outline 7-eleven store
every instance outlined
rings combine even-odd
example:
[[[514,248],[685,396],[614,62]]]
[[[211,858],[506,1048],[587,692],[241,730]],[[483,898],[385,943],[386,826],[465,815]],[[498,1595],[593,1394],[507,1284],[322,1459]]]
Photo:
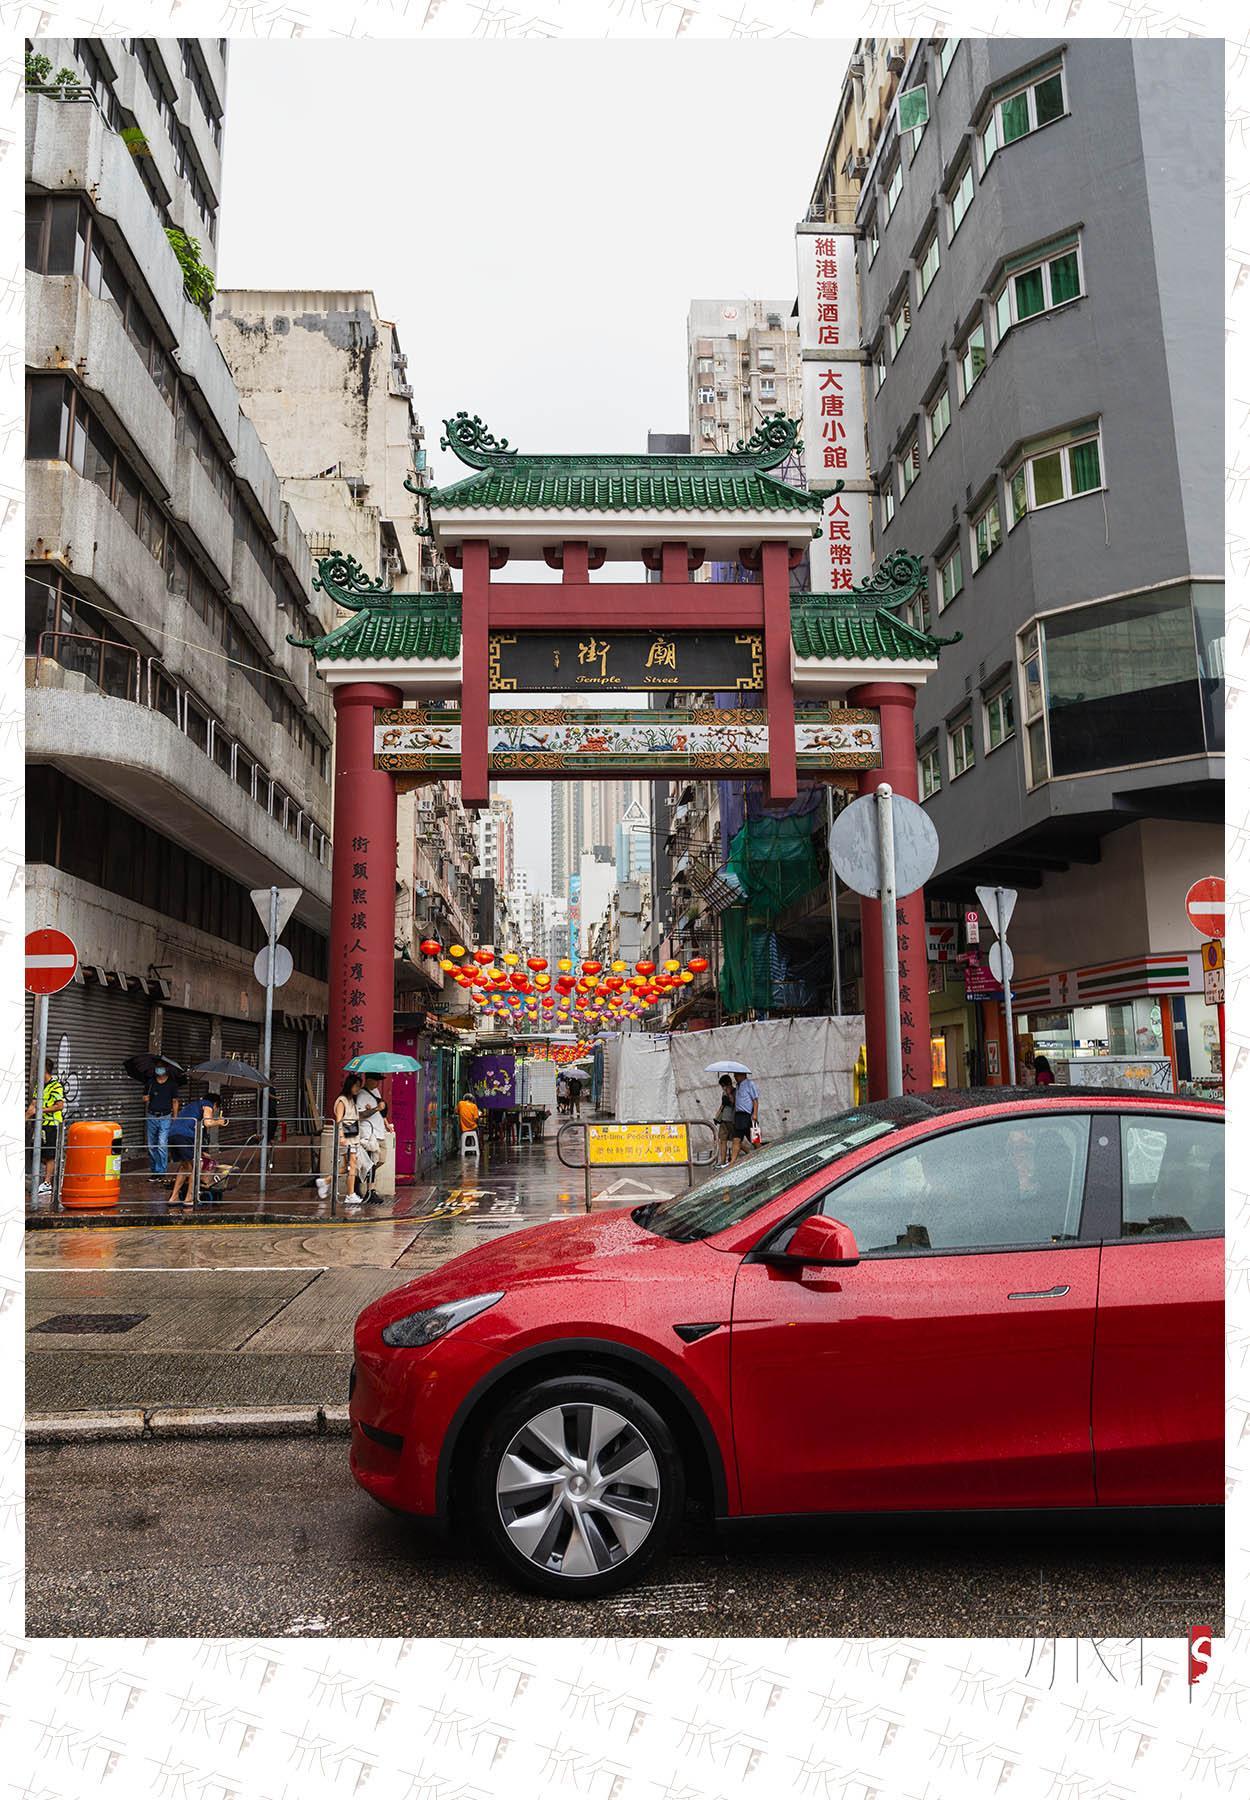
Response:
[[[1035,1053],[1043,1053],[1054,1063],[1088,1056],[1170,1058],[1177,1091],[1219,1098],[1223,1092],[1217,1009],[1204,1003],[1201,957],[1196,938],[1194,950],[1132,956],[1110,962],[1014,981],[1013,988],[1017,1037]],[[987,1033],[1006,1034],[1000,1008],[994,1008],[994,1017],[986,1020]]]

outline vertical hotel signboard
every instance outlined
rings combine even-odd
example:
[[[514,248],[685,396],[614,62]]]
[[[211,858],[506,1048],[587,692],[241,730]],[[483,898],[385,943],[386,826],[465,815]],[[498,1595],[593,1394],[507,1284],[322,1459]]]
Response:
[[[864,373],[855,260],[856,235],[853,228],[802,223],[796,229],[799,325],[803,375],[803,438],[806,481],[811,491],[832,490],[840,481],[845,487],[826,501],[821,536],[811,547],[812,592],[846,592],[872,573],[873,561],[870,528],[871,484],[868,473],[865,427]]]

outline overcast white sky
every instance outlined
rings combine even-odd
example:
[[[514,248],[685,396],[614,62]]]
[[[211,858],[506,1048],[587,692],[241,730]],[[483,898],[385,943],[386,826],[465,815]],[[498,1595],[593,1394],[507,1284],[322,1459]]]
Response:
[[[306,41],[233,41],[228,69],[219,286],[370,290],[399,331],[436,481],[454,480],[461,466],[437,447],[441,419],[463,406],[521,450],[645,450],[647,431],[687,429],[685,322],[690,299],[706,296],[794,297],[794,224],[806,211],[852,43],[799,40],[740,43]],[[518,809],[517,856],[536,887],[550,886],[549,789],[543,784],[505,784]]]

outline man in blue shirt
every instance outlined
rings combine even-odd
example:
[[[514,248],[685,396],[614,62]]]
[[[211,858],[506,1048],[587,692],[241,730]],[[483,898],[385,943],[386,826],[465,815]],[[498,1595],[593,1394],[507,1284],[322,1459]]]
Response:
[[[179,1088],[168,1068],[158,1061],[146,1086],[145,1126],[146,1144],[149,1153],[153,1177],[165,1175],[168,1164],[168,1147],[170,1127],[179,1110]]]
[[[740,1154],[752,1150],[751,1133],[758,1119],[759,1101],[759,1092],[749,1073],[744,1073],[739,1079],[734,1096],[733,1145],[730,1161],[735,1163]]]
[[[204,1099],[181,1106],[169,1129],[169,1148],[177,1170],[169,1202],[170,1208],[193,1205],[192,1188],[195,1129],[198,1119],[204,1132],[227,1123],[220,1112],[220,1097],[210,1093]]]

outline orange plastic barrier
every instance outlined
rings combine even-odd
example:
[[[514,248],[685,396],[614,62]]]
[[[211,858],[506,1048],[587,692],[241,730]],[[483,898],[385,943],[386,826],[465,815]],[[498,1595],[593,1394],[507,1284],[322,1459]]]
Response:
[[[68,1125],[61,1198],[64,1209],[116,1207],[120,1196],[122,1130],[119,1123],[112,1121],[78,1121]]]

